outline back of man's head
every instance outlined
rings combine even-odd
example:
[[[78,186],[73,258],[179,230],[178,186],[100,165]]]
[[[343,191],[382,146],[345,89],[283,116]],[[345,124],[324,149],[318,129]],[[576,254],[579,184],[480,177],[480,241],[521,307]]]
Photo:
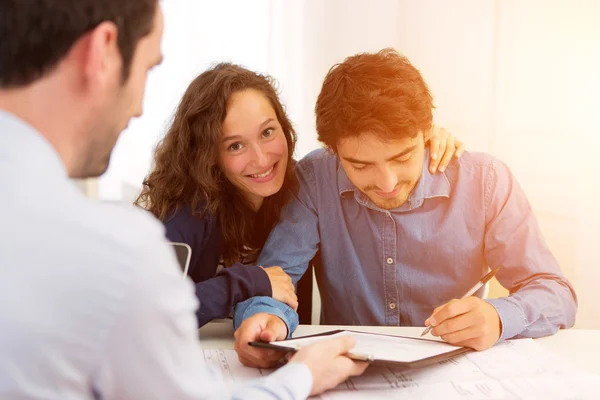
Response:
[[[114,22],[118,29],[118,43],[123,62],[123,79],[127,78],[137,42],[151,31],[157,0],[0,0],[0,88],[12,88],[28,85],[53,69],[68,52],[76,41],[99,24],[106,21]]]
[[[79,178],[98,176],[104,173],[108,167],[112,151],[120,134],[127,126],[131,118],[141,115],[147,72],[161,61],[160,42],[162,35],[162,17],[157,0],[0,0],[0,109],[12,114],[34,127],[58,152],[70,176]]]
[[[352,56],[331,68],[325,79],[315,107],[318,139],[333,151],[340,140],[350,137],[357,137],[364,133],[377,134],[381,139],[392,140],[409,136],[413,137],[420,132],[428,132],[432,122],[432,98],[426,84],[418,70],[403,56],[392,49],[385,49],[375,54],[363,53]]]

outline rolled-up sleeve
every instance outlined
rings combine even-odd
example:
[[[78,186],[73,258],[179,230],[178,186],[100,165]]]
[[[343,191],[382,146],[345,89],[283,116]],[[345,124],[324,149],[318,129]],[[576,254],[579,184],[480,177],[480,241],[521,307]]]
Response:
[[[318,216],[314,197],[318,195],[316,188],[314,172],[311,165],[305,165],[302,161],[297,164],[295,171],[299,182],[299,187],[297,193],[291,194],[291,201],[282,208],[280,220],[270,234],[258,260],[258,264],[265,267],[274,266],[280,266],[292,279],[295,285],[307,270],[308,264],[317,252],[320,241],[318,225]],[[256,314],[265,312],[279,316],[286,324],[290,335],[294,332],[298,324],[298,315],[294,310],[285,304],[269,298],[257,297],[238,304],[234,313],[234,324],[236,328],[246,319]]]
[[[577,306],[577,298],[573,287],[563,274],[556,260],[544,240],[536,219],[524,192],[506,165],[495,159],[489,167],[485,181],[486,222],[485,243],[485,258],[490,267],[502,266],[496,277],[510,292],[509,297],[487,300],[497,311],[500,317],[502,328],[500,340],[522,337],[534,338],[553,334],[561,328],[568,328],[574,325]]]

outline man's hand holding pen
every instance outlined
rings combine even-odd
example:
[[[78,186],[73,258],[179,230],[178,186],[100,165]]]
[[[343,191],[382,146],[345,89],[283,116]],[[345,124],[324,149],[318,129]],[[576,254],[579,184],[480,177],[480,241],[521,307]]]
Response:
[[[430,334],[440,337],[447,342],[454,345],[470,347],[476,350],[484,350],[490,348],[497,342],[500,337],[502,327],[499,316],[495,308],[489,303],[477,297],[471,296],[466,298],[452,300],[447,303],[436,308],[431,315],[425,322],[426,326],[434,326]]]

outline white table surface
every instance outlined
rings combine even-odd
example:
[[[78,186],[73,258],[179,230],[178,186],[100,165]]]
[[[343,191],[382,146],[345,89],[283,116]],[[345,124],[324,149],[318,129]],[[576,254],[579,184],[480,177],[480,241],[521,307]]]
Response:
[[[552,336],[535,340],[550,351],[584,369],[590,372],[600,374],[600,330],[586,330],[571,329],[560,331]],[[420,327],[355,326],[300,325],[294,335],[295,337],[319,333],[337,329],[345,329],[414,337],[418,337],[424,328]],[[200,329],[200,341],[203,348],[210,348],[233,349],[234,343],[232,322],[228,320],[216,322],[211,322]]]

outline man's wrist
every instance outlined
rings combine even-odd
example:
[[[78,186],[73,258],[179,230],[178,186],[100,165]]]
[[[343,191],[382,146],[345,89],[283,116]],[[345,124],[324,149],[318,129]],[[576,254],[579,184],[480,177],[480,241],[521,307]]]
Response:
[[[522,332],[525,325],[525,319],[521,310],[518,305],[513,302],[508,296],[503,298],[487,299],[485,301],[493,306],[498,315],[500,323],[500,335],[498,342],[513,338]]]
[[[299,323],[297,313],[290,307],[270,297],[255,297],[238,304],[235,308],[234,317],[234,328],[238,329],[242,322],[256,314],[261,313],[265,313],[274,315],[280,318],[286,326],[287,330],[287,338],[292,335]]]

